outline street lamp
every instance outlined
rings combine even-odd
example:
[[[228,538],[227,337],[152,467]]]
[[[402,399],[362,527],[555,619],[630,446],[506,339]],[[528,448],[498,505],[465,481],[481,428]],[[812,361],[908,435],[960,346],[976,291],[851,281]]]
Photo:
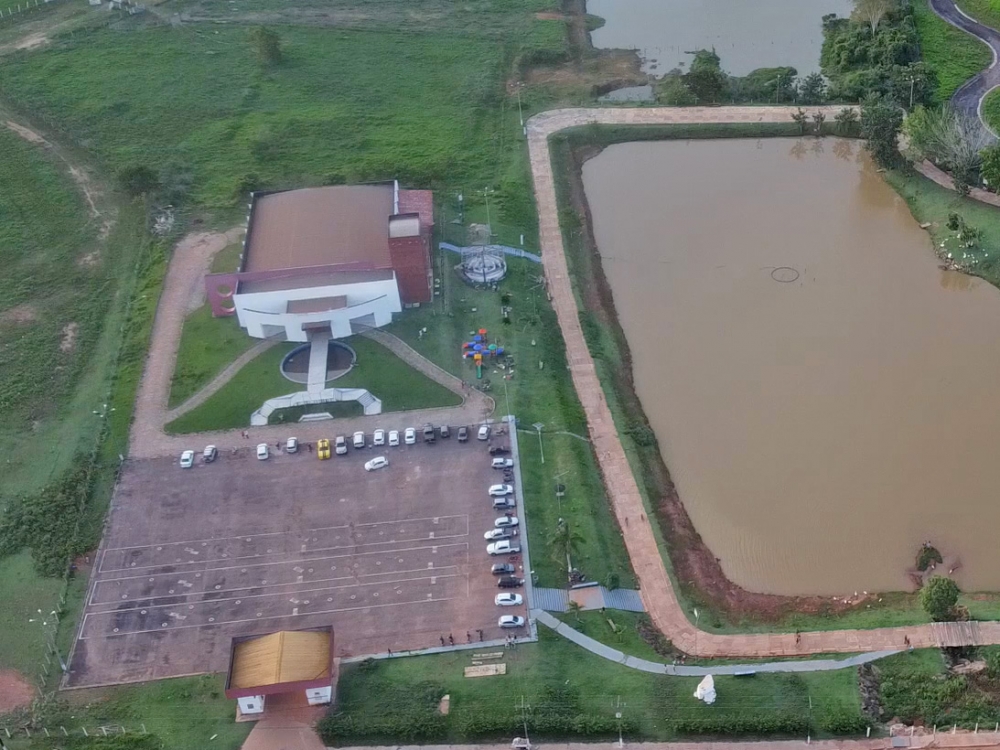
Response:
[[[545,424],[537,422],[532,425],[535,428],[538,435],[539,445],[541,457],[541,463],[544,464],[544,454],[541,431]]]

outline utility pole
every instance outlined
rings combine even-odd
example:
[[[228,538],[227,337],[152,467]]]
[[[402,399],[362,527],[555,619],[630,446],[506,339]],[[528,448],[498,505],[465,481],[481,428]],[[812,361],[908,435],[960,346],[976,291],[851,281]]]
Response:
[[[911,85],[910,88],[910,94],[909,107],[911,111],[913,109],[914,99],[914,93],[915,77],[911,75],[910,80]]]
[[[618,722],[619,736],[618,747],[623,749],[622,720],[623,716],[622,709],[627,705],[621,701],[621,696],[619,695],[616,700],[616,709],[615,716]]]
[[[541,431],[545,424],[537,422],[532,425],[536,429],[539,441],[540,452],[541,456],[541,463],[544,464],[544,453],[542,439],[542,433]]]
[[[522,714],[522,718],[524,734],[524,739],[526,748],[530,748],[530,740],[528,735],[527,722],[527,711],[531,707],[525,703],[524,695],[521,695],[520,700],[520,709]]]

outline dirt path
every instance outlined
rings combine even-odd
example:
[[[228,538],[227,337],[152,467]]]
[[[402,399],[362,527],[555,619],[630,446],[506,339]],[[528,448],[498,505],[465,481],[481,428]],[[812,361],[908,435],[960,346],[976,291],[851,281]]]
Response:
[[[624,540],[641,589],[644,602],[652,621],[677,648],[699,657],[774,657],[822,653],[896,650],[909,644],[916,648],[1000,643],[1000,622],[943,623],[895,628],[807,632],[799,634],[757,634],[721,635],[702,632],[691,623],[678,600],[662,559],[637,485],[620,440],[583,335],[559,225],[554,176],[548,144],[548,137],[564,129],[593,123],[623,125],[633,124],[788,123],[795,109],[786,107],[696,107],[688,108],[583,109],[557,110],[537,115],[528,122],[528,145],[540,224],[540,241],[547,282],[565,343],[572,379],[588,420],[589,431],[614,513],[622,529],[627,529]],[[837,114],[838,107],[822,108],[829,121]]]
[[[31,704],[35,696],[35,689],[32,684],[25,679],[16,671],[3,668],[0,672],[0,716]]]
[[[99,207],[102,201],[103,193],[88,170],[67,157],[63,149],[36,131],[12,119],[7,119],[0,108],[0,121],[9,130],[30,143],[41,146],[52,152],[64,165],[67,172],[81,191],[88,205],[91,220],[100,221],[99,239],[106,239],[115,223],[116,218],[112,210]]]

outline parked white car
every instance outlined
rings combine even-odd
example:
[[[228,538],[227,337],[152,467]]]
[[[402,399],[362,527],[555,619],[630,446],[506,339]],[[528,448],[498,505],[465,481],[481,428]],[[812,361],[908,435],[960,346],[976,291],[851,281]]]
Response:
[[[218,455],[217,447],[214,445],[209,445],[204,448],[203,455],[203,459],[205,463],[209,463],[214,462]]]
[[[258,460],[267,460],[269,457],[269,451],[267,443],[262,443],[257,445],[256,452],[256,456]]]
[[[512,593],[498,593],[495,598],[495,606],[519,606],[523,604],[523,599],[520,594]]]
[[[498,625],[501,628],[517,628],[524,627],[526,621],[524,617],[513,615],[504,615],[499,618]]]
[[[192,468],[194,461],[194,457],[195,455],[193,450],[186,450],[182,452],[180,459],[180,468]]]
[[[388,437],[388,445],[391,447],[398,447],[400,443],[400,438],[398,430],[390,430]]]
[[[484,540],[491,541],[502,539],[510,539],[515,533],[506,528],[494,528],[484,533]]]
[[[388,467],[389,463],[386,457],[382,456],[378,456],[370,460],[364,464],[365,471],[371,471],[383,468]]]
[[[385,429],[376,429],[373,434],[373,446],[381,446],[385,445]]]
[[[493,458],[491,462],[492,469],[504,469],[513,467],[514,464],[513,459],[507,458]]]
[[[514,490],[512,486],[508,484],[497,484],[489,487],[489,491],[488,492],[490,497],[501,497],[513,494]]]
[[[495,519],[495,527],[498,529],[518,527],[519,523],[519,519],[514,516],[503,516]]]
[[[287,453],[292,454],[296,453],[298,450],[298,441],[296,437],[289,437],[286,442],[285,449]]]
[[[478,439],[484,441],[489,439],[491,430],[489,424],[484,424],[480,426],[477,435]]]
[[[487,553],[492,556],[521,553],[520,546],[509,540],[502,540],[487,545]]]
[[[362,431],[358,431],[353,434],[352,440],[352,444],[354,449],[363,449],[365,446],[365,433]]]
[[[404,436],[404,441],[406,445],[414,445],[416,442],[416,430],[411,427],[405,429]]]
[[[346,440],[344,436],[337,436],[335,440],[335,451],[336,455],[345,455],[348,451]]]

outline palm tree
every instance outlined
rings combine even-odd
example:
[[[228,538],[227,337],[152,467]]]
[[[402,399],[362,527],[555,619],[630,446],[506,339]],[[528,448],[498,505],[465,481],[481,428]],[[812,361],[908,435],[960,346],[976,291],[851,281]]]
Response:
[[[585,540],[579,533],[574,531],[564,519],[560,518],[557,523],[557,527],[549,539],[549,543],[552,549],[553,558],[557,564],[561,566],[565,563],[568,574],[573,569],[571,557],[578,552],[580,546]]]

